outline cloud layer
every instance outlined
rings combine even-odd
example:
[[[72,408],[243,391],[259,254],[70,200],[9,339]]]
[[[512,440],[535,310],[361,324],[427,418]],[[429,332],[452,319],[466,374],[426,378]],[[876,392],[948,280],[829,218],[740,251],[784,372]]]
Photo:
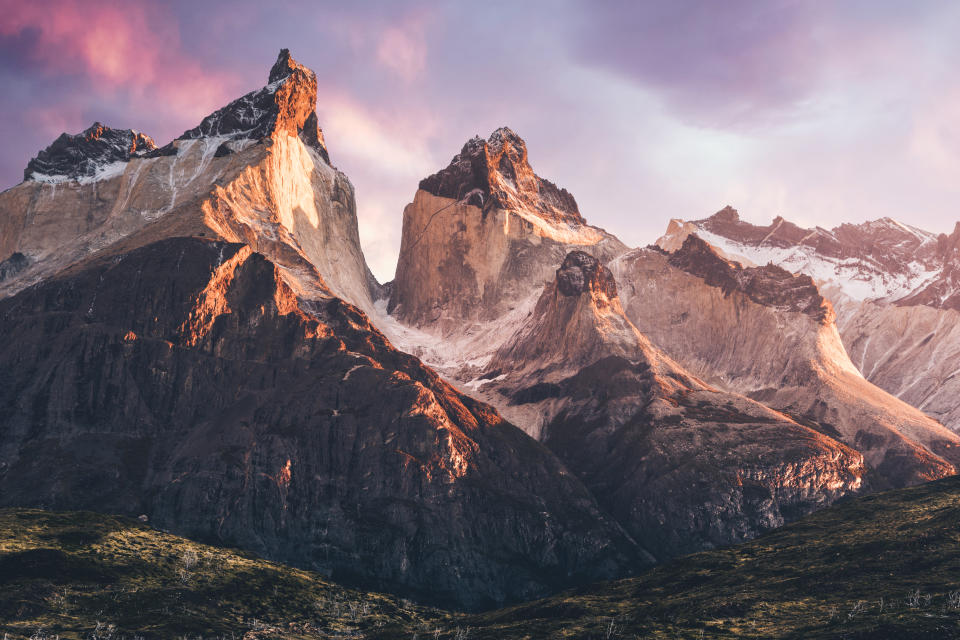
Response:
[[[757,222],[779,214],[806,224],[831,225],[889,215],[939,232],[952,229],[960,196],[960,64],[960,5],[946,1],[813,3],[788,0],[638,3],[568,0],[520,3],[367,2],[354,7],[339,3],[176,2],[64,0],[30,3],[0,0],[0,132],[6,143],[0,158],[0,188],[18,183],[27,160],[63,131],[78,132],[95,120],[145,131],[163,144],[230,99],[262,84],[278,49],[285,46],[319,74],[318,110],[333,159],[356,184],[362,241],[371,266],[380,280],[390,280],[398,251],[402,208],[412,198],[418,180],[446,164],[467,138],[508,124],[526,138],[535,170],[574,192],[586,217],[634,244],[651,243],[672,217],[701,218],[729,203]]]

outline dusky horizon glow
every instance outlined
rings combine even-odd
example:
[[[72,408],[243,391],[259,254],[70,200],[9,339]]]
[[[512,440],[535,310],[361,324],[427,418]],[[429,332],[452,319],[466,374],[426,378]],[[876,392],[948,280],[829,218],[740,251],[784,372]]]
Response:
[[[480,7],[452,2],[278,3],[64,0],[30,3],[0,0],[0,79],[6,89],[0,107],[0,129],[7,144],[0,158],[0,189],[18,184],[28,160],[63,132],[76,133],[98,120],[109,126],[142,130],[162,145],[231,100],[263,84],[280,47],[318,73],[318,113],[333,163],[346,172],[356,187],[360,233],[368,263],[380,281],[391,280],[399,248],[402,213],[422,178],[445,166],[468,138],[508,125],[527,141],[531,163],[536,172],[572,192],[589,223],[609,229],[630,246],[652,243],[672,218],[701,219],[730,204],[748,221],[766,224],[777,214],[804,226],[832,226],[887,216],[936,232],[951,232],[960,213],[960,4],[945,1],[812,3],[795,1],[655,2],[489,2]]]

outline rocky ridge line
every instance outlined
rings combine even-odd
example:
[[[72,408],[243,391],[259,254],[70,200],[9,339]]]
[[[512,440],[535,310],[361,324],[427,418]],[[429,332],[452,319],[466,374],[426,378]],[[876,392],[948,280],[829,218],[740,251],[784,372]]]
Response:
[[[566,190],[535,174],[530,165],[525,141],[508,127],[500,127],[486,141],[478,136],[468,141],[447,167],[421,181],[418,188],[437,196],[459,200],[466,197],[467,203],[484,208],[497,207],[503,209],[529,207],[550,221],[572,224],[585,224],[573,195]]]
[[[114,129],[96,122],[81,133],[74,135],[63,133],[50,145],[39,152],[37,156],[29,161],[24,171],[24,180],[50,181],[91,179],[110,165],[127,162],[132,157],[142,157],[157,148],[152,138],[135,130],[127,129]]]

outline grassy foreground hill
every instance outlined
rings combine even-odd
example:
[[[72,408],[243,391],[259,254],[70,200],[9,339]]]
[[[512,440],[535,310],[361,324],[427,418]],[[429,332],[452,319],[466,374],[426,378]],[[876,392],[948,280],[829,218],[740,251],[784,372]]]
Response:
[[[688,556],[635,577],[477,616],[464,623],[473,627],[470,638],[870,638],[960,638],[960,476],[918,486],[845,501],[748,543]]]
[[[316,574],[265,561],[245,552],[205,545],[152,529],[137,520],[85,512],[54,513],[36,510],[0,509],[0,635],[6,638],[66,639],[201,638],[257,639],[278,638],[366,638],[389,626],[396,630],[434,630],[447,616],[394,597],[343,588]]]
[[[539,638],[960,638],[960,478],[954,477],[916,487],[846,501],[751,542],[685,557],[630,579],[603,584],[471,617],[424,608],[394,597],[342,588],[315,574],[263,561],[245,553],[207,546],[151,529],[138,521],[88,513],[54,513],[32,510],[0,510],[0,631],[10,638],[289,638],[446,638],[465,639]]]

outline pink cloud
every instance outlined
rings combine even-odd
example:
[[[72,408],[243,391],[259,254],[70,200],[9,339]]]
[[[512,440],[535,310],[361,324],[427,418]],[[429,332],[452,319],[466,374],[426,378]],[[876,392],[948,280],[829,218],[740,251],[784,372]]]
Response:
[[[205,115],[212,105],[222,104],[234,91],[236,80],[231,75],[210,72],[183,53],[176,21],[159,6],[140,0],[125,2],[112,1],[82,2],[75,0],[55,0],[51,2],[24,2],[17,0],[0,0],[0,38],[28,34],[33,38],[32,45],[24,54],[26,62],[49,76],[76,74],[87,76],[98,91],[126,91],[135,103],[152,110],[162,106],[167,117],[191,122]]]
[[[408,19],[401,24],[388,27],[381,33],[377,49],[377,60],[380,65],[394,72],[407,82],[414,80],[422,74],[426,67],[427,51],[425,37],[426,19],[419,17]]]
[[[51,140],[63,132],[79,131],[90,124],[84,120],[82,109],[72,105],[57,104],[51,107],[33,107],[23,115],[25,122]]]
[[[912,157],[924,167],[946,181],[956,185],[956,177],[960,171],[960,89],[954,89],[945,95],[937,96],[915,114],[912,130],[909,137],[909,151]]]

